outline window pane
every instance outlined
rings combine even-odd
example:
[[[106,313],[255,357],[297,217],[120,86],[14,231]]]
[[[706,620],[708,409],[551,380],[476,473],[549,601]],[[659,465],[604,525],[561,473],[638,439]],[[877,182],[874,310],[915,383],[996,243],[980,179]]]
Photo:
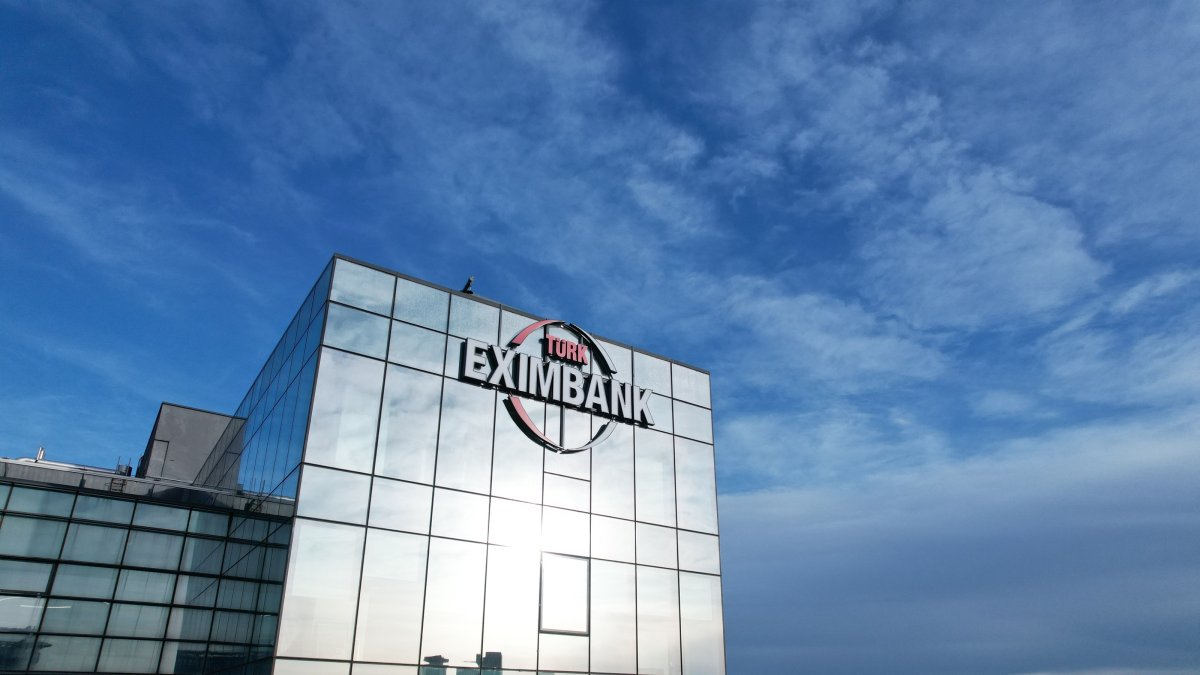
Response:
[[[385,357],[387,352],[389,321],[385,318],[340,305],[330,304],[324,339],[324,344],[338,348],[381,359]]]
[[[593,560],[591,584],[591,670],[597,672],[636,672],[636,618],[635,567],[631,565]]]
[[[540,502],[542,497],[543,460],[543,447],[530,440],[514,423],[505,403],[499,402],[496,409],[494,459],[491,491],[493,495],[533,502]],[[521,403],[532,419],[541,425],[545,412],[545,404],[521,397]]]
[[[448,316],[449,294],[443,291],[398,277],[396,288],[396,296],[394,317],[405,321],[441,331],[446,329]]]
[[[116,590],[116,599],[120,600],[162,603],[170,603],[175,587],[175,574],[132,570],[122,570]]]
[[[206,644],[193,644],[174,642],[167,642],[163,644],[160,662],[160,673],[172,675],[199,675],[204,672],[204,664],[207,648]]]
[[[393,322],[388,353],[388,360],[393,362],[438,374],[442,374],[445,354],[446,336],[442,333],[399,322]]]
[[[29,557],[57,558],[63,541],[63,535],[67,528],[65,522],[35,519],[9,515],[4,517],[0,527],[0,554]]]
[[[365,528],[298,519],[295,522],[293,552],[289,560],[288,583],[281,613],[278,649],[279,655],[339,659],[350,659],[352,635]]]
[[[70,527],[63,550],[62,559],[103,563],[116,563],[120,561],[127,533],[125,529],[72,523]]]
[[[547,669],[581,671],[587,670],[588,662],[589,640],[588,636],[545,633],[541,633],[540,638],[540,669]]]
[[[518,547],[537,552],[541,537],[541,507],[537,505],[493,498],[491,504],[489,539],[490,543]]]
[[[257,594],[259,585],[255,582],[231,579],[221,579],[217,599],[217,608],[228,609],[253,610],[256,606]]]
[[[175,604],[192,605],[211,607],[215,604],[218,582],[215,578],[180,575],[176,586]]]
[[[720,568],[718,538],[714,536],[683,531],[678,531],[679,567],[686,570],[716,574],[720,574]]]
[[[672,364],[672,390],[674,398],[694,404],[709,408],[711,407],[709,383],[709,376],[703,373],[677,364]]]
[[[383,376],[383,363],[361,357],[330,350],[322,350],[306,452],[305,461],[341,468],[365,472],[371,472],[374,453],[375,434]]]
[[[297,508],[297,515],[361,524],[365,524],[366,520],[370,482],[369,476],[328,469],[312,465],[304,465]]]
[[[22,591],[40,593],[45,592],[48,583],[51,570],[51,564],[11,560],[0,560],[0,590],[13,591]]]
[[[74,519],[93,520],[123,524],[130,524],[134,508],[134,502],[126,500],[117,500],[87,495],[79,495],[76,501],[74,512]]]
[[[449,333],[459,337],[472,338],[492,344],[498,341],[499,309],[493,306],[456,296],[452,296],[449,325]]]
[[[212,641],[247,643],[251,641],[254,619],[254,615],[239,612],[215,611],[214,615],[211,636]]]
[[[24,596],[0,595],[0,630],[23,631],[36,631],[40,620],[45,603],[43,599]]]
[[[633,365],[634,372],[633,377],[633,383],[641,387],[650,389],[657,394],[665,396],[671,396],[671,381],[670,362],[635,351]]]
[[[72,637],[54,635],[40,635],[38,647],[30,666],[31,671],[93,671],[96,663],[101,641],[99,638]]]
[[[590,482],[547,473],[545,477],[545,504],[560,507],[586,511],[589,510]]]
[[[588,629],[588,560],[544,553],[542,561],[541,593],[542,603],[540,630],[586,633]]]
[[[187,537],[183,552],[181,569],[185,571],[198,572],[218,575],[221,571],[225,545],[223,541],[198,538],[194,537]]]
[[[97,668],[97,672],[142,673],[156,673],[159,660],[159,645],[158,641],[138,640],[111,640],[106,640],[101,650],[99,664]]]
[[[491,459],[491,439],[495,394],[490,390],[447,380],[444,389],[442,415],[439,437],[436,473],[436,484],[485,494],[489,487]]]
[[[273,675],[348,675],[350,667],[349,663],[306,661],[283,659],[276,659],[274,667],[272,671]]]
[[[166,637],[174,639],[193,640],[208,640],[212,618],[212,610],[176,608],[172,610],[167,629]]]
[[[24,634],[0,634],[0,668],[10,671],[21,671],[25,670],[31,656],[35,642],[32,635]],[[3,504],[4,488],[0,486],[0,504]]]
[[[53,589],[55,595],[77,596],[107,599],[112,597],[118,574],[118,569],[75,565],[60,564],[56,573]]]
[[[636,500],[637,520],[671,526],[675,526],[675,485],[672,436],[648,430],[636,429],[635,434],[636,462]]]
[[[592,510],[596,513],[632,519],[634,515],[634,481],[633,436],[632,427],[625,425],[617,425],[609,438],[592,450],[594,454],[592,473]]]
[[[188,509],[181,509],[158,505],[143,503],[139,503],[133,519],[133,525],[155,528],[177,530],[184,530],[187,526],[189,514]]]
[[[472,666],[476,655],[480,653],[485,571],[485,545],[437,538],[431,538],[421,655],[441,655],[447,658],[450,666]]]
[[[369,524],[374,527],[381,527],[428,534],[430,520],[432,497],[432,489],[428,486],[376,478],[372,492]]]
[[[680,573],[679,582],[683,669],[689,675],[724,675],[724,642],[720,579],[716,577],[685,573]]]
[[[585,556],[589,555],[590,533],[588,514],[547,507],[543,507],[542,548],[547,551]]]
[[[71,493],[60,492],[31,488],[13,486],[7,508],[11,512],[20,512],[63,517],[68,517],[71,513],[75,495]]]
[[[127,637],[145,637],[150,638],[161,637],[165,629],[169,608],[165,607],[147,605],[123,604],[113,604],[108,624],[106,634]]]
[[[224,514],[202,511],[193,511],[188,529],[190,532],[224,537],[227,533],[228,521],[228,516]]]
[[[637,566],[637,630],[638,672],[650,675],[680,675],[680,645],[677,571]]]
[[[177,569],[184,538],[180,536],[149,532],[137,531],[130,531],[129,540],[126,550],[123,564],[142,567],[153,567],[167,569]]]
[[[672,568],[677,567],[676,552],[676,533],[674,529],[638,523],[636,523],[636,550],[638,563]]]
[[[672,399],[655,394],[650,397],[649,407],[654,423],[653,429],[666,433],[673,433]]]
[[[379,448],[375,468],[375,474],[429,484],[433,481],[438,429],[438,413],[441,401],[442,377],[389,365],[384,396],[383,411],[379,426]]]
[[[354,658],[360,660],[394,662],[414,662],[418,660],[428,538],[423,536],[374,530],[368,530],[359,604]]]
[[[491,546],[488,555],[486,614],[484,624],[484,649],[491,652],[501,652],[505,668],[537,668],[539,568],[540,554],[536,548],[515,548]]]
[[[713,439],[712,432],[711,413],[707,408],[702,408],[675,400],[674,405],[674,430],[676,434],[707,443],[712,443]]]
[[[675,453],[677,482],[678,523],[679,527],[713,533],[718,531],[715,477],[713,446],[684,439],[677,438],[675,442]]]
[[[629,562],[634,562],[634,522],[593,515],[590,520],[592,529],[591,536],[592,546],[591,553],[592,557]]]
[[[41,630],[45,632],[57,632],[95,634],[103,633],[109,609],[109,602],[73,600],[53,598],[49,602]]]
[[[481,495],[471,494],[437,488],[434,492],[432,527],[431,533],[435,535],[466,539],[482,542],[486,540],[488,520],[488,497]]]
[[[336,260],[330,299],[339,302],[387,315],[391,314],[394,280],[391,275],[339,259]]]

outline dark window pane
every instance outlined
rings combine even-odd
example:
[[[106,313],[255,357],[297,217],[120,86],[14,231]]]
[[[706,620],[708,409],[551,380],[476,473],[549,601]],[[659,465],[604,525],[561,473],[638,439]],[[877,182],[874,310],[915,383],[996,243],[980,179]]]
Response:
[[[225,536],[227,533],[228,521],[228,516],[224,514],[215,513],[203,511],[192,511],[191,518],[188,528],[189,532],[219,536]]]
[[[134,502],[126,500],[118,500],[88,495],[79,495],[76,501],[74,512],[74,519],[92,520],[124,524],[130,524],[134,508]]]
[[[217,607],[224,609],[254,610],[256,606],[258,586],[256,582],[222,579],[220,585],[217,601]]]
[[[124,558],[124,564],[129,566],[152,567],[167,569],[177,569],[180,561],[180,554],[184,538],[180,536],[157,533],[137,531],[132,531],[129,535],[129,540]]]
[[[75,494],[31,488],[13,486],[7,507],[10,512],[20,512],[63,517],[70,516]]]
[[[136,673],[153,673],[157,671],[159,656],[160,643],[156,641],[144,640],[116,640],[110,639],[105,641],[101,650],[99,663],[97,668],[97,672]]]
[[[188,537],[183,550],[181,569],[186,571],[216,574],[220,574],[225,545],[222,541]]]
[[[77,565],[60,564],[56,574],[53,589],[55,595],[88,597],[92,598],[111,599],[118,574],[118,569]]]
[[[143,637],[150,638],[161,637],[165,629],[169,608],[157,606],[118,603],[113,605],[108,624],[106,634],[124,637]]]
[[[163,603],[170,603],[175,587],[175,574],[132,570],[122,570],[116,590],[116,600]]]
[[[177,583],[175,596],[174,600],[175,604],[192,605],[207,607],[214,606],[217,594],[218,582],[216,578],[180,575]]]
[[[213,611],[198,609],[174,608],[171,612],[166,634],[166,638],[186,640],[208,640]]]
[[[0,560],[0,590],[11,591],[22,591],[40,593],[45,592],[51,570],[51,564],[11,560]]]
[[[35,636],[31,634],[0,634],[0,670],[11,671],[20,671],[25,670],[33,651]],[[3,504],[3,490],[0,488],[0,504]]]
[[[29,557],[57,558],[62,544],[64,533],[67,529],[66,522],[35,519],[9,515],[4,517],[0,527],[0,554]]]
[[[189,514],[188,510],[144,503],[139,503],[133,521],[133,525],[155,528],[177,530],[183,530],[187,528]]]
[[[231,542],[226,546],[225,559],[223,567],[223,574],[235,576],[250,577],[260,577],[265,549],[262,545]]]
[[[228,642],[241,642],[246,643],[250,642],[253,625],[254,614],[235,612],[216,611],[214,615],[211,639],[215,641]]]
[[[74,637],[55,635],[40,635],[38,642],[38,647],[29,669],[37,671],[94,671],[101,642],[100,638]]]
[[[168,675],[201,675],[204,671],[204,665],[207,648],[205,643],[196,644],[175,642],[167,642],[163,644],[159,672]]]
[[[63,550],[62,559],[69,560],[114,564],[120,561],[127,533],[126,529],[72,523],[68,532]]]
[[[109,607],[109,602],[73,600],[53,598],[49,602],[41,630],[45,632],[57,632],[95,634],[103,634]]]

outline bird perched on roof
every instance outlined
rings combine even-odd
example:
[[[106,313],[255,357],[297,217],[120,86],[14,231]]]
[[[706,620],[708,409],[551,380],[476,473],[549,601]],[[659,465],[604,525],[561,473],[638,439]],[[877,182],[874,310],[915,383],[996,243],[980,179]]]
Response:
[[[468,294],[473,294],[472,288],[475,277],[470,275],[465,285],[462,289],[461,292]]]

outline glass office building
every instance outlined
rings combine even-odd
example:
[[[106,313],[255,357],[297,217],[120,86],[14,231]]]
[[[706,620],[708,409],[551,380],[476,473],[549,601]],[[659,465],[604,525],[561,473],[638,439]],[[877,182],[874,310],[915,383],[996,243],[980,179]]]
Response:
[[[0,527],[0,671],[215,672],[306,674],[589,673],[723,675],[724,648],[711,406],[706,372],[472,295],[449,290],[337,256],[314,286],[234,416],[163,408],[135,477],[112,477],[122,489],[32,477],[34,464],[10,462],[0,493],[5,510]],[[124,543],[101,560],[79,559],[84,528],[93,541]],[[118,515],[97,519],[93,501]]]

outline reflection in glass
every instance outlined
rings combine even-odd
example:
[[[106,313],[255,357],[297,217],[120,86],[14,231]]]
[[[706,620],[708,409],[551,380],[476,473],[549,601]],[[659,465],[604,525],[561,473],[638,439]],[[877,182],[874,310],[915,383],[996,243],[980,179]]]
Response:
[[[634,522],[594,515],[591,518],[591,540],[592,544],[591,553],[592,557],[629,562],[634,562]]]
[[[588,629],[589,608],[588,603],[589,561],[585,558],[570,557],[545,553],[542,558],[541,589],[541,630],[577,633],[586,633]]]
[[[228,520],[228,515],[224,514],[202,511],[193,511],[188,528],[189,532],[219,536],[225,536],[227,532]]]
[[[125,524],[130,523],[134,507],[134,502],[126,500],[117,500],[87,495],[78,495],[74,511],[74,519],[92,520]]]
[[[701,372],[676,364],[672,364],[672,389],[674,398],[705,407],[711,407],[709,376]]]
[[[431,512],[432,489],[428,486],[376,478],[372,489],[369,525],[373,527],[381,527],[428,534]]]
[[[189,510],[145,503],[139,503],[133,519],[134,526],[176,530],[183,530],[187,527],[189,516]]]
[[[638,672],[650,675],[680,675],[681,669],[677,571],[637,566],[637,630]]]
[[[105,641],[100,654],[100,658],[97,668],[97,672],[134,673],[155,673],[158,667],[160,642],[152,640],[115,640],[111,639]]]
[[[367,502],[370,489],[370,476],[333,470],[306,464],[303,469],[300,490],[300,496],[297,502],[297,515],[360,524],[365,524],[367,513]]]
[[[441,331],[446,329],[448,312],[449,294],[434,288],[400,278],[397,279],[394,318]]]
[[[206,648],[205,644],[191,644],[175,642],[167,642],[163,644],[160,662],[160,673],[171,675],[199,675],[204,672],[204,664]]]
[[[714,536],[684,531],[678,531],[679,565],[680,569],[713,574],[720,574],[720,567],[718,537]]]
[[[712,434],[711,413],[708,409],[695,406],[675,400],[674,404],[675,424],[675,433],[690,438],[712,444],[713,439]]]
[[[589,638],[585,635],[574,635],[547,633],[541,633],[539,648],[539,670],[547,673],[547,669],[558,670],[586,671],[588,666]]]
[[[59,492],[39,489],[13,486],[7,508],[11,512],[19,512],[62,517],[68,517],[71,513],[75,495],[71,493]]]
[[[68,526],[65,522],[29,518],[7,515],[0,524],[0,554],[28,557],[57,558]]]
[[[123,560],[123,564],[130,566],[150,567],[176,570],[180,562],[180,555],[184,538],[180,536],[141,531],[131,531]]]
[[[388,366],[382,416],[379,425],[379,446],[375,469],[377,475],[399,478],[428,484],[433,482],[438,428],[438,411],[441,399],[442,378],[402,367]]]
[[[32,671],[93,671],[96,663],[101,641],[100,638],[74,637],[55,635],[42,635],[39,639],[38,648],[29,667]]]
[[[174,600],[175,604],[209,607],[214,606],[216,599],[218,582],[216,578],[180,575],[177,582],[176,591]]]
[[[364,528],[297,519],[294,526],[292,554],[289,559],[288,582],[282,609],[277,650],[280,655],[304,657],[348,659],[350,655],[364,534]]]
[[[286,659],[276,659],[272,671],[273,675],[348,675],[350,664],[324,661],[306,661]]]
[[[635,432],[636,462],[636,498],[637,520],[671,526],[675,526],[675,484],[672,437],[668,435],[638,428]]]
[[[632,519],[634,515],[634,485],[633,434],[632,427],[623,424],[616,426],[610,437],[591,451],[595,453],[593,464],[592,495],[592,511],[596,513]]]
[[[675,442],[675,455],[678,493],[677,498],[679,512],[678,517],[678,527],[717,534],[718,527],[713,446],[679,438]]]
[[[116,600],[163,603],[169,603],[174,593],[175,581],[175,574],[133,570],[121,570],[120,580],[116,588]],[[95,570],[100,568],[89,568]]]
[[[391,665],[360,663],[355,663],[352,667],[352,675],[418,675],[418,669],[414,666]]]
[[[443,333],[432,331],[400,322],[393,322],[388,353],[389,361],[435,373],[441,375],[445,356],[446,337]]]
[[[220,574],[224,553],[224,542],[219,540],[212,540],[193,537],[187,537],[182,555],[181,570],[213,574]]]
[[[167,628],[166,637],[171,639],[194,640],[208,640],[209,632],[212,619],[212,610],[176,608],[172,610]]]
[[[633,367],[634,372],[633,383],[640,387],[648,388],[657,394],[669,397],[671,393],[671,381],[670,362],[635,351]]]
[[[666,433],[672,433],[674,429],[673,425],[672,404],[672,400],[662,396],[655,394],[651,396],[649,403],[649,408],[654,421],[653,429]]]
[[[541,523],[541,509],[538,505],[493,498],[491,502],[489,537],[490,543],[523,548],[536,551],[540,543]]]
[[[542,446],[530,440],[513,421],[503,402],[497,404],[495,424],[495,442],[491,491],[493,495],[533,502],[541,502],[543,467],[542,460],[543,450]],[[521,402],[533,420],[540,423],[544,416],[545,404],[521,397]]]
[[[593,560],[591,584],[591,670],[597,672],[616,672],[633,673],[636,668],[636,616],[635,567],[631,565]]]
[[[491,461],[491,440],[495,395],[492,391],[446,379],[444,390],[435,481],[438,485],[482,493],[486,493],[489,485]]]
[[[546,551],[584,556],[589,555],[590,533],[588,514],[549,507],[543,507],[542,548]]]
[[[224,578],[220,582],[217,600],[217,607],[226,609],[255,610],[258,587],[257,582]]]
[[[483,651],[500,652],[503,656],[503,665],[507,668],[537,668],[539,567],[540,553],[535,549],[491,546],[488,553],[487,592],[485,610]]]
[[[39,598],[32,598],[24,596],[0,595],[0,630],[23,631],[36,631],[41,618],[45,601]]]
[[[449,333],[458,337],[473,338],[493,345],[498,339],[499,317],[499,309],[493,306],[456,296],[452,296],[449,323]]]
[[[40,593],[45,592],[48,583],[51,570],[51,565],[47,563],[40,563],[12,560],[0,560],[0,590],[13,591],[22,591]]]
[[[226,642],[250,642],[252,634],[254,615],[245,613],[220,611],[214,612],[211,634],[211,640]]]
[[[480,653],[485,569],[485,545],[437,538],[431,538],[427,585],[421,656],[441,655],[449,660],[449,666],[473,666],[475,656]]]
[[[724,644],[720,578],[683,572],[679,576],[680,608],[683,664],[688,675],[724,675]]]
[[[488,496],[472,494],[437,488],[434,492],[433,513],[431,531],[433,535],[473,540],[482,542],[486,540],[488,523]]]
[[[106,634],[125,637],[140,637],[151,638],[162,637],[165,630],[169,608],[160,606],[117,603],[113,604],[107,627]]]
[[[336,260],[330,299],[339,302],[369,310],[380,314],[391,315],[394,278],[388,274],[343,260]]]
[[[324,344],[334,347],[381,359],[387,355],[388,341],[389,321],[385,318],[336,304],[330,304],[324,338]]]
[[[311,421],[305,456],[305,461],[346,469],[364,472],[371,472],[374,452],[376,423],[378,416],[384,364],[370,359],[331,350],[322,350]]]
[[[676,530],[669,528],[640,523],[636,523],[636,541],[637,563],[672,568],[677,567],[676,552]]]
[[[48,609],[42,623],[42,632],[59,632],[93,634],[103,633],[109,609],[109,602],[71,600],[52,597],[48,604]]]
[[[544,503],[548,505],[584,511],[588,510],[589,506],[590,485],[588,481],[547,473],[544,480],[544,486],[545,492]]]
[[[0,668],[10,671],[20,671],[25,670],[33,651],[35,641],[32,635],[17,633],[15,634],[0,634]],[[0,504],[3,504],[4,490],[0,488]]]
[[[373,529],[368,531],[359,604],[354,658],[359,660],[393,662],[413,662],[418,657],[428,537]]]
[[[610,342],[599,340],[600,344],[608,355],[611,364],[616,371],[614,376],[618,381],[627,382],[631,382],[633,377],[632,370],[632,354],[629,348],[616,345]]]
[[[72,523],[68,532],[62,554],[63,559],[89,562],[108,563],[116,563],[120,561],[127,531],[123,529]],[[6,518],[5,525],[7,526],[10,519]]]

